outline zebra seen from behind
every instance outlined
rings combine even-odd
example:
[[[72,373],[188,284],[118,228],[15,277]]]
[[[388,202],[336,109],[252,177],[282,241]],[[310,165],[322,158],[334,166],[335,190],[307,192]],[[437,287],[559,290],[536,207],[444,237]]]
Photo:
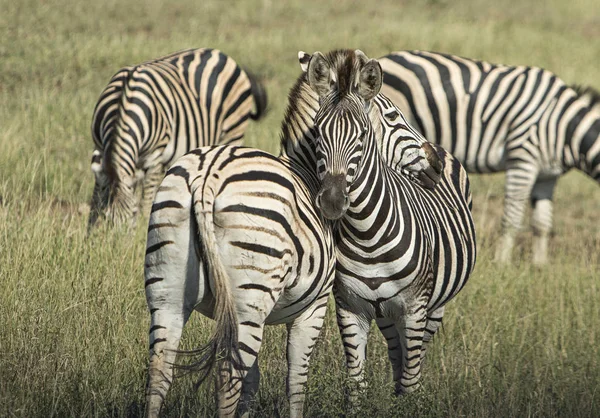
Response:
[[[238,66],[235,61],[218,50],[205,48],[185,50],[134,66],[124,67],[114,75],[98,100],[92,119],[92,133],[95,149],[93,153],[91,167],[95,175],[95,184],[90,207],[89,230],[93,227],[99,218],[106,217],[115,223],[131,220],[139,211],[146,212],[166,169],[179,157],[197,147],[215,144],[240,144],[250,118],[256,120],[263,116],[268,100],[264,88],[252,75]]]
[[[499,65],[445,54],[420,51],[403,51],[390,54],[380,60],[384,73],[383,93],[395,102],[427,139],[444,147],[460,160],[469,172],[484,173],[506,171],[504,213],[502,222],[503,236],[496,253],[496,259],[506,262],[510,260],[516,232],[521,226],[527,202],[531,201],[533,211],[531,224],[533,229],[533,262],[540,265],[547,262],[548,237],[552,226],[552,201],[557,179],[571,168],[578,168],[600,183],[600,95],[590,89],[572,88],[550,71],[535,67]]]
[[[337,260],[334,290],[339,327],[341,332],[350,376],[361,386],[364,382],[367,339],[371,323],[374,319],[387,341],[397,394],[412,392],[420,386],[421,364],[425,351],[425,343],[431,339],[441,323],[445,304],[462,289],[474,267],[476,255],[475,232],[471,213],[472,201],[467,174],[458,161],[440,147],[435,149],[444,162],[441,180],[434,190],[427,190],[409,181],[388,166],[378,153],[376,134],[369,120],[373,109],[372,100],[380,91],[383,74],[378,62],[363,57],[358,75],[354,67],[348,66],[345,72],[335,72],[337,80],[333,80],[330,57],[315,52],[306,68],[310,85],[320,95],[320,108],[315,117],[317,170],[322,185],[315,203],[325,217],[336,221],[334,232]],[[417,136],[402,116],[402,129],[407,137]],[[328,89],[332,82],[351,85],[350,89]]]
[[[291,91],[282,130],[282,150],[279,159],[259,150],[230,146],[205,147],[197,149],[180,158],[169,170],[158,190],[150,216],[145,264],[145,290],[151,316],[146,416],[157,416],[173,379],[173,368],[183,327],[194,309],[216,320],[216,330],[208,345],[194,352],[196,360],[188,369],[207,371],[214,362],[217,366],[219,385],[219,415],[232,416],[241,398],[240,413],[247,416],[250,402],[258,387],[259,373],[257,359],[265,324],[287,323],[288,332],[288,394],[291,416],[301,416],[310,355],[321,328],[333,279],[335,256],[330,226],[315,209],[314,202],[320,183],[316,173],[313,120],[320,104],[303,73]],[[428,144],[403,136],[397,125],[401,120],[398,108],[383,98],[374,102],[370,121],[381,138],[377,138],[390,164],[424,187],[433,187],[439,179],[441,164],[436,155],[429,155]],[[354,51],[336,51],[340,63],[354,56]]]

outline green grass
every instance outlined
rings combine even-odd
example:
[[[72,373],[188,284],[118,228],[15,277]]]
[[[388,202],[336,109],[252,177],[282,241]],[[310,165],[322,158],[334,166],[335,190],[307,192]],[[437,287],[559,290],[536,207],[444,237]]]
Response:
[[[296,51],[325,51],[339,47],[360,48],[373,58],[401,48],[434,50],[510,64],[530,64],[551,69],[568,82],[600,86],[597,76],[600,45],[600,14],[596,0],[499,1],[492,5],[482,0],[455,2],[444,0],[389,1],[242,1],[115,2],[0,0],[0,271],[0,416],[136,416],[142,411],[147,357],[147,332],[149,320],[144,299],[142,265],[145,236],[143,221],[135,231],[104,231],[91,241],[85,241],[86,217],[84,207],[92,191],[90,118],[100,91],[118,68],[188,47],[217,47],[264,78],[270,98],[270,112],[264,121],[250,126],[245,143],[273,152],[277,151],[279,126],[288,91],[299,72]],[[551,243],[551,263],[537,270],[530,263],[530,233],[521,234],[514,265],[502,268],[490,262],[498,236],[503,186],[503,176],[472,177],[479,248],[478,264],[465,290],[448,305],[444,327],[434,341],[425,366],[422,391],[401,399],[394,399],[383,339],[374,331],[369,348],[369,387],[358,416],[600,416],[600,192],[595,182],[575,172],[561,179],[556,193],[555,234]],[[306,412],[309,416],[338,416],[344,413],[345,373],[340,339],[331,311],[311,365]],[[260,359],[263,374],[257,404],[257,416],[287,415],[285,396],[285,329],[269,327]],[[195,394],[191,377],[177,380],[166,402],[165,416],[214,415],[214,403],[209,383]],[[206,340],[213,324],[195,316],[186,329],[183,346],[190,349]]]

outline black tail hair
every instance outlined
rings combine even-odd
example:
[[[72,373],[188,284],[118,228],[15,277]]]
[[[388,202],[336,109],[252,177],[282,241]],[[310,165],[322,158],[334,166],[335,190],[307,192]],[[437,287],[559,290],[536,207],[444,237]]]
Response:
[[[267,108],[268,102],[266,90],[262,83],[258,80],[260,79],[250,72],[246,70],[244,70],[250,82],[251,86],[251,92],[255,102],[255,113],[250,114],[250,118],[254,120],[258,120],[262,118],[267,112]]]

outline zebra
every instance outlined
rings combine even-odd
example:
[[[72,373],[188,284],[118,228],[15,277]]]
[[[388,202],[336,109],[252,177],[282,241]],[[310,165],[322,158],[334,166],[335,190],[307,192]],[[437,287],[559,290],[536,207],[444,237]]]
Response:
[[[382,92],[394,101],[427,139],[447,149],[464,164],[468,172],[481,173],[506,172],[504,211],[502,222],[502,237],[494,255],[498,261],[509,262],[517,230],[521,227],[528,198],[533,208],[531,224],[533,231],[533,263],[539,265],[547,263],[548,239],[552,224],[553,211],[552,204],[554,190],[559,177],[572,168],[579,169],[600,183],[600,94],[588,88],[571,87],[550,71],[535,67],[499,65],[440,53],[417,51],[403,51],[390,54],[379,60],[384,71]]]
[[[358,79],[364,84],[345,92],[327,89],[333,79],[329,57],[314,53],[307,68],[311,87],[320,95],[320,108],[315,117],[317,170],[322,186],[314,202],[323,216],[336,222],[334,230],[337,263],[334,290],[338,322],[343,341],[349,375],[361,387],[365,386],[364,373],[367,340],[370,324],[374,320],[386,339],[397,394],[409,393],[420,387],[421,363],[425,353],[425,343],[431,340],[442,321],[445,304],[463,288],[475,265],[476,247],[470,186],[466,172],[458,161],[439,146],[434,149],[444,162],[441,180],[433,190],[427,190],[414,184],[388,166],[378,152],[374,129],[369,122],[373,99],[381,88],[383,73],[377,61],[363,57],[360,77],[349,67],[347,72],[334,75],[354,85]],[[403,128],[406,136],[416,135],[402,116]],[[356,400],[357,391],[353,389],[350,400]]]
[[[132,220],[139,211],[146,213],[165,170],[179,157],[198,146],[217,144],[240,144],[248,123],[248,118],[258,120],[265,114],[267,98],[264,88],[253,75],[239,67],[234,60],[216,49],[203,48],[184,50],[134,66],[123,67],[114,75],[100,96],[94,111],[91,128],[94,145],[91,168],[95,176],[95,184],[90,206],[89,231],[99,218],[106,216],[115,223]]]
[[[281,131],[281,152],[278,158],[259,150],[234,146],[215,146],[196,149],[179,159],[170,169],[158,189],[150,215],[145,263],[145,290],[151,318],[149,337],[149,368],[147,388],[146,416],[157,416],[173,378],[173,368],[183,327],[194,309],[217,320],[216,330],[208,345],[194,352],[199,358],[188,368],[205,372],[217,361],[219,373],[219,414],[227,417],[235,413],[237,404],[242,415],[248,414],[250,402],[258,387],[259,377],[257,357],[265,324],[287,323],[288,333],[288,379],[287,388],[291,416],[301,416],[310,355],[321,328],[334,276],[335,254],[331,226],[315,209],[314,201],[320,185],[316,172],[313,119],[320,105],[303,72],[291,91]],[[397,125],[401,121],[399,109],[386,98],[374,101],[371,123],[381,138],[382,153],[393,168],[423,187],[434,187],[441,173],[441,161],[429,154],[428,144],[403,135]],[[353,51],[337,51],[332,54],[340,57],[340,62]],[[301,66],[307,54],[300,53]],[[214,360],[217,353],[223,361]]]

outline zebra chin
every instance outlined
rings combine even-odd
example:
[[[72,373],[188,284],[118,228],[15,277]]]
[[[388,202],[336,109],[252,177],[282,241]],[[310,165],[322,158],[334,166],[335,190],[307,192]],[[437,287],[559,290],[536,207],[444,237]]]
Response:
[[[317,195],[315,202],[316,206],[325,218],[331,220],[338,220],[345,214],[350,204],[350,200],[346,190],[346,179],[344,174],[334,175],[326,174],[322,182],[323,186]]]

